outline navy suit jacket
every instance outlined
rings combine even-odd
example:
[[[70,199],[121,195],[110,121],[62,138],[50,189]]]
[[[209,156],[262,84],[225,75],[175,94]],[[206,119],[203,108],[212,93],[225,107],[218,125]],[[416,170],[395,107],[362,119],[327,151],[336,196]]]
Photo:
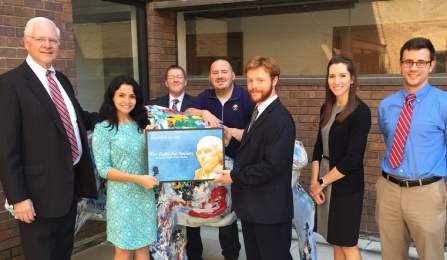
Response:
[[[74,195],[91,198],[97,198],[96,182],[87,139],[86,129],[92,129],[100,115],[83,111],[74,95],[73,88],[67,77],[60,72],[56,72],[56,77],[63,87],[73,104],[77,118],[82,144],[83,152],[79,162],[74,167],[72,162],[71,147],[61,119],[50,96],[38,78],[25,61],[18,67],[0,76],[0,116],[2,123],[0,130],[0,142],[2,146],[0,150],[0,176],[6,197],[11,205],[30,198],[38,217],[45,218],[61,217],[67,214],[72,204]]]
[[[163,96],[152,100],[148,103],[151,105],[156,105],[170,108],[169,95],[170,94]],[[181,111],[185,111],[187,108],[189,104],[193,99],[194,97],[189,95],[186,93],[185,93],[180,110]]]
[[[231,186],[232,200],[232,205],[238,218],[249,222],[261,224],[275,224],[284,223],[293,219],[293,202],[291,184],[292,168],[295,134],[295,125],[292,116],[277,98],[261,113],[248,132],[245,128],[231,174],[233,182]]]

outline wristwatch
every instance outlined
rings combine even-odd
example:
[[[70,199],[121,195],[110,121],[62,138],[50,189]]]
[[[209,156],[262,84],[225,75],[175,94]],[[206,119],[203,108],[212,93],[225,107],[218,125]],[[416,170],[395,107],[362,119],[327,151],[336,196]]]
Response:
[[[320,178],[318,181],[318,182],[322,188],[325,188],[327,186],[324,182],[323,178]]]

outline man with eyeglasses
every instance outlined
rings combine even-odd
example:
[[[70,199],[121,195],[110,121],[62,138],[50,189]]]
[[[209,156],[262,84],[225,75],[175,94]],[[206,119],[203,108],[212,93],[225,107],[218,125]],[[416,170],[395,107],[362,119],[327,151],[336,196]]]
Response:
[[[375,218],[379,229],[383,260],[409,259],[409,247],[412,240],[415,244],[420,260],[444,259],[445,226],[446,222],[446,191],[444,179],[447,175],[447,93],[431,85],[428,81],[429,73],[433,71],[436,64],[435,57],[435,50],[429,39],[423,38],[413,38],[406,42],[400,50],[400,67],[404,83],[402,89],[383,100],[378,106],[378,123],[383,135],[386,145],[386,151],[381,163],[382,173],[376,184],[377,197]]]
[[[150,105],[155,105],[172,108],[176,111],[185,111],[189,104],[193,99],[195,97],[188,95],[185,91],[187,80],[185,70],[181,66],[175,65],[171,65],[167,70],[165,74],[165,84],[169,91],[167,95],[154,99],[149,102]]]
[[[225,155],[235,158],[236,154],[244,129],[250,120],[255,104],[251,100],[248,91],[234,84],[235,74],[230,63],[223,59],[217,59],[210,65],[209,81],[213,88],[206,90],[198,95],[190,104],[186,112],[193,115],[201,116],[207,126],[212,127],[220,127],[224,124],[225,144],[229,146],[225,150]],[[229,225],[219,228],[219,239],[222,250],[222,254],[225,260],[229,260],[238,259],[241,246],[239,240],[237,221]],[[188,259],[196,260],[201,259],[203,248],[200,235],[200,227],[197,228],[187,227],[187,243],[186,247]],[[231,147],[235,149],[228,149]]]
[[[13,206],[19,229],[24,259],[43,260],[67,260],[71,258],[77,209],[77,197],[97,198],[96,182],[88,144],[86,130],[93,129],[99,115],[83,111],[76,98],[71,83],[64,74],[54,69],[53,64],[59,53],[60,31],[51,20],[41,17],[36,17],[29,20],[25,27],[23,41],[28,54],[25,61],[18,67],[0,76],[0,116],[2,123],[0,130],[0,178],[8,203]]]

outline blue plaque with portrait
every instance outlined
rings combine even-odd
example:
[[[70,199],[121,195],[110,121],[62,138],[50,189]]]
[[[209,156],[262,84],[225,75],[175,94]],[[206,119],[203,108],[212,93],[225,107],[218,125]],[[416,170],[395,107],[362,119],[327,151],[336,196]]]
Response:
[[[147,157],[148,170],[149,174],[155,177],[161,182],[196,181],[212,180],[215,176],[215,170],[220,169],[224,169],[224,153],[223,128],[198,128],[196,129],[160,129],[150,130],[146,132]]]

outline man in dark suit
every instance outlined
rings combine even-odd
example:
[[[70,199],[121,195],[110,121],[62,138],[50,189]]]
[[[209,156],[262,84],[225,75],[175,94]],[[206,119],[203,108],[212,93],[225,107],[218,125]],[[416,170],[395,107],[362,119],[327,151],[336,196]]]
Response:
[[[216,171],[222,176],[215,178],[214,183],[231,184],[232,205],[237,217],[241,219],[246,255],[248,260],[271,259],[291,260],[290,248],[291,244],[293,209],[293,202],[291,186],[291,178],[295,132],[295,125],[292,117],[289,112],[281,103],[277,96],[275,87],[279,79],[280,69],[276,61],[270,58],[255,56],[245,66],[245,71],[249,93],[252,100],[257,103],[252,118],[244,131],[234,163],[233,170]]]
[[[185,111],[191,101],[192,101],[193,97],[189,95],[185,92],[187,81],[185,70],[181,66],[175,65],[171,65],[167,70],[165,76],[165,85],[169,90],[169,94],[152,100],[148,103],[151,105],[155,105],[172,108],[178,111]]]
[[[70,259],[72,251],[77,207],[77,196],[97,198],[96,182],[87,141],[86,129],[92,129],[99,115],[88,113],[82,110],[74,95],[73,88],[67,77],[53,68],[52,64],[59,54],[60,31],[50,19],[37,17],[27,21],[23,39],[28,55],[25,61],[18,67],[0,76],[0,117],[3,123],[0,129],[0,176],[4,191],[9,204],[13,205],[19,228],[24,259]]]

